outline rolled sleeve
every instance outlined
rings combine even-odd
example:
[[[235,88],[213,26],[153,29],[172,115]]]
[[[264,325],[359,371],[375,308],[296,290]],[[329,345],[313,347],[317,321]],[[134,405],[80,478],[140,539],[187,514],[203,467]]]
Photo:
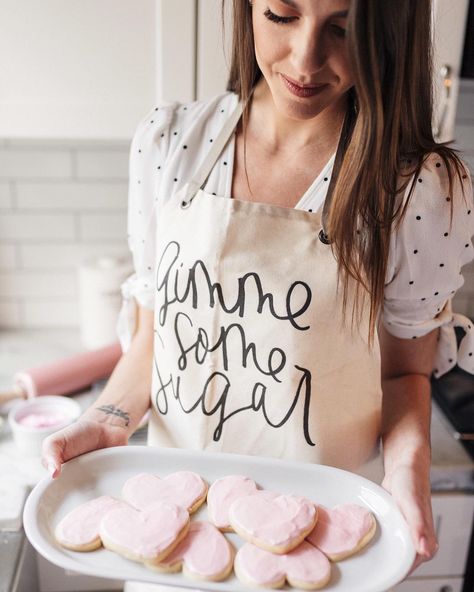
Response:
[[[425,335],[438,328],[440,333],[434,371],[435,376],[441,376],[457,364],[466,371],[474,373],[474,334],[471,320],[452,311],[452,298],[464,282],[462,267],[474,258],[472,239],[474,232],[473,194],[471,178],[466,166],[462,179],[464,194],[456,175],[453,182],[453,193],[449,193],[448,177],[444,161],[432,153],[426,161],[415,181],[416,185],[402,222],[392,233],[382,315],[382,321],[388,332],[401,339],[415,339]],[[458,349],[454,327],[463,327],[465,334]],[[403,199],[408,197],[409,185]],[[453,206],[453,215],[451,221],[451,201]]]
[[[169,128],[176,103],[163,103],[149,112],[137,127],[131,143],[129,159],[129,180],[127,226],[127,238],[133,261],[134,272],[122,285],[122,306],[118,319],[116,331],[124,353],[128,350],[136,327],[137,305],[150,309],[154,309],[154,297],[153,282],[155,263],[155,246],[156,212],[160,186],[161,170],[165,165],[169,143]]]

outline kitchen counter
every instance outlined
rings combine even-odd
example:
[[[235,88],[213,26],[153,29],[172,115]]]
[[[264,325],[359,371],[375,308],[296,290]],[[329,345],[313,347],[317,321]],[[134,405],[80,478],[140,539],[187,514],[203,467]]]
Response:
[[[78,332],[73,330],[47,330],[0,331],[0,390],[7,390],[11,388],[13,375],[16,371],[41,365],[52,361],[58,358],[68,356],[84,350],[81,346]],[[20,487],[32,487],[43,477],[47,474],[46,470],[42,467],[38,457],[24,455],[17,450],[12,439],[7,421],[6,414],[15,401],[0,406],[0,412],[5,421],[4,428],[0,433],[0,473],[9,476],[9,486],[16,485]],[[81,405],[86,406],[88,400],[92,401],[98,394],[97,389],[80,394],[76,398]],[[0,485],[0,508],[2,503],[2,485]]]

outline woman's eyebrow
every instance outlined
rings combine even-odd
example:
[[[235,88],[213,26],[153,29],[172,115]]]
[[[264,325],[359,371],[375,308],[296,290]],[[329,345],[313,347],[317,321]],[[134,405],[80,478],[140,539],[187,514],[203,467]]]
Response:
[[[300,8],[299,7],[296,2],[293,1],[295,0],[280,0],[282,3],[296,9]],[[343,10],[331,14],[331,16],[336,18],[339,17],[347,17],[348,15],[348,10]]]

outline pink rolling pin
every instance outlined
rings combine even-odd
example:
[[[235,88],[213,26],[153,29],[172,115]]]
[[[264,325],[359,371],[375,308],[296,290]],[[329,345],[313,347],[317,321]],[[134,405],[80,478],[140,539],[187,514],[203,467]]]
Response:
[[[44,395],[65,395],[80,391],[95,382],[110,376],[122,354],[122,349],[118,342],[102,348],[82,353],[42,366],[19,372],[14,375],[14,385],[11,391],[0,393],[0,404],[19,397],[28,398]]]

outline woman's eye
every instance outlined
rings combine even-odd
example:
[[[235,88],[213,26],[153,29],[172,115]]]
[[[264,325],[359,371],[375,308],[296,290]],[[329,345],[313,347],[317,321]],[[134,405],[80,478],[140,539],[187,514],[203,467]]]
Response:
[[[285,24],[293,21],[297,17],[285,17],[277,15],[274,13],[268,8],[264,11],[264,16],[270,20],[271,21],[280,24]]]
[[[332,25],[332,29],[334,33],[337,37],[344,38],[346,35],[346,30],[343,28],[336,25]]]

